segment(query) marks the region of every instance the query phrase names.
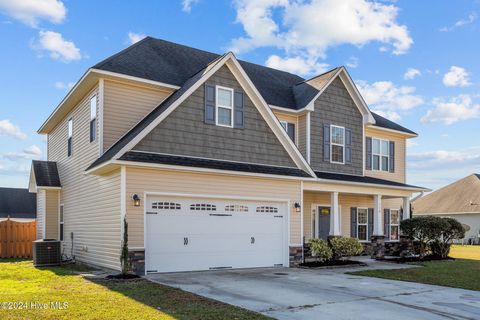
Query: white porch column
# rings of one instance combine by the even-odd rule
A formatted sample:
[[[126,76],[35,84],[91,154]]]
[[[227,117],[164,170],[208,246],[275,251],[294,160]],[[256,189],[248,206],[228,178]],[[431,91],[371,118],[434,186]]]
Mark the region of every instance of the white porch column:
[[[410,201],[409,197],[404,197],[403,200],[403,219],[409,219],[411,218],[410,205]]]
[[[382,216],[382,206],[381,202],[382,196],[380,195],[374,195],[374,220],[373,231],[373,235],[379,236],[383,236],[384,234],[384,228]]]
[[[332,192],[331,195],[331,199],[330,206],[331,204],[330,221],[330,231],[329,235],[332,236],[340,236],[341,234],[340,221],[340,213],[338,199],[339,193],[337,192]]]

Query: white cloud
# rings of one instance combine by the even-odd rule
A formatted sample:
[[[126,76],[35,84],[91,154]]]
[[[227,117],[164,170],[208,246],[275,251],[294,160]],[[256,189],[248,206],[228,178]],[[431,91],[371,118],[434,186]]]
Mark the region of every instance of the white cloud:
[[[413,68],[408,68],[403,77],[406,80],[411,80],[415,78],[416,77],[421,75],[421,71],[417,69]]]
[[[462,94],[446,100],[442,98],[436,98],[433,100],[434,108],[427,111],[427,114],[420,119],[424,123],[432,122],[430,123],[440,122],[449,125],[458,121],[476,118],[480,118],[480,104],[474,104],[471,95]]]
[[[0,136],[7,136],[12,137],[16,139],[23,140],[27,138],[27,135],[23,132],[21,131],[19,127],[13,124],[8,120],[0,120]]]
[[[408,167],[408,173],[411,183],[432,188],[440,187],[480,170],[480,146],[474,146],[469,148],[456,150],[436,150],[418,153],[409,153],[407,157]]]
[[[353,57],[353,56],[349,58],[345,63],[346,66],[350,68],[357,68],[359,64],[359,59],[357,57]]]
[[[323,73],[328,70],[329,65],[325,63],[319,63],[314,60],[310,59],[305,59],[301,57],[283,58],[276,55],[271,55],[267,60],[265,64],[269,67],[285,71],[292,73],[304,75],[311,74],[319,74]]]
[[[65,89],[71,89],[75,84],[74,82],[70,82],[66,83],[61,81],[58,81],[54,83],[54,87],[58,89],[64,90]]]
[[[65,40],[61,34],[56,32],[50,31],[39,31],[39,39],[36,45],[37,49],[48,51],[51,58],[65,62],[68,62],[76,60],[80,60],[82,57],[80,50],[76,46],[74,42]]]
[[[42,153],[41,149],[36,145],[31,145],[31,146],[24,149],[23,151],[26,155],[27,154],[35,156],[40,156]]]
[[[410,139],[409,139],[405,141],[407,142],[406,143],[407,147],[411,148],[412,147],[418,146],[420,144],[414,140]]]
[[[372,111],[378,114],[383,117],[395,122],[400,120],[401,118],[400,114],[395,111],[387,111],[372,109]]]
[[[469,74],[464,68],[456,66],[451,66],[449,72],[446,73],[443,78],[443,84],[448,87],[465,87],[471,85],[469,77]]]
[[[147,36],[143,34],[133,33],[135,32],[129,32],[128,35],[128,37],[130,44],[133,44],[145,38]]]
[[[359,47],[374,41],[382,43],[384,47],[389,47],[394,54],[401,54],[407,52],[413,42],[405,25],[401,25],[396,21],[398,10],[397,6],[362,0],[314,0],[307,2],[291,0],[235,0],[234,5],[237,12],[236,21],[242,25],[246,35],[232,40],[231,50],[235,52],[245,52],[260,47],[277,47],[284,51],[287,59],[300,56],[305,60],[315,60],[325,58],[326,52],[330,47],[346,44],[354,45]],[[280,21],[275,21],[273,16],[281,16]]]
[[[56,0],[0,0],[0,11],[2,11],[13,18],[22,22],[32,27],[37,27],[40,20],[45,20],[57,24],[63,22],[66,16],[66,9],[62,1]]]
[[[191,11],[192,5],[198,3],[198,0],[182,0],[182,11],[187,12],[185,13],[190,13]]]
[[[474,12],[473,12],[469,14],[467,18],[461,19],[457,21],[452,25],[448,27],[446,26],[441,28],[440,31],[445,32],[451,31],[457,28],[462,27],[469,24],[473,23],[477,18],[478,17],[476,13]]]
[[[416,107],[420,105],[424,102],[423,98],[415,94],[416,88],[411,86],[397,86],[393,83],[389,81],[380,81],[370,84],[365,81],[356,81],[357,86],[366,102],[370,106],[379,114],[388,118],[395,122],[401,118],[399,112],[405,111]]]

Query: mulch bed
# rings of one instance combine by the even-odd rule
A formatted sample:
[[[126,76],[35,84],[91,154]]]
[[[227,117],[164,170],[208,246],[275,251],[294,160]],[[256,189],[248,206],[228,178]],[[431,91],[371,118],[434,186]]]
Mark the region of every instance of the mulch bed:
[[[316,261],[311,261],[305,262],[300,264],[299,267],[304,268],[314,268],[331,267],[352,266],[366,266],[366,264],[362,262],[358,261],[350,260],[333,260],[329,261],[322,262]]]
[[[119,274],[109,275],[105,277],[105,279],[112,280],[124,280],[137,279],[141,277],[135,274],[129,274],[131,273],[125,274],[121,274],[121,273]]]

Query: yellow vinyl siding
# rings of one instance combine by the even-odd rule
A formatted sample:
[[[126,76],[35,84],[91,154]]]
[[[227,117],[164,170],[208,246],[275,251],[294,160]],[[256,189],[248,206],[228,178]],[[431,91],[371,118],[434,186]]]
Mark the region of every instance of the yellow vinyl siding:
[[[373,196],[367,195],[361,195],[345,194],[339,193],[339,204],[341,212],[341,235],[350,237],[351,231],[351,207],[358,207],[373,208],[374,205]],[[306,191],[303,198],[304,204],[304,232],[307,243],[312,237],[312,210],[316,207],[312,205],[323,205],[330,206],[330,193],[324,192],[310,192]],[[402,198],[386,198],[382,200],[382,207],[381,220],[383,226],[384,220],[384,209],[400,209],[402,202]]]
[[[137,194],[143,198],[145,193],[154,193],[196,194],[213,196],[276,199],[280,201],[290,201],[290,245],[297,245],[301,243],[300,213],[296,213],[293,208],[293,203],[300,202],[301,196],[300,181],[295,181],[249,177],[231,176],[218,174],[194,173],[155,169],[146,169],[127,167],[126,172],[126,200],[127,220],[129,224],[129,247],[144,247],[144,208],[143,201],[140,207],[133,206],[132,195]]]
[[[297,144],[300,151],[304,158],[308,160],[306,152],[307,148],[307,143],[306,139],[307,135],[307,115],[302,115],[298,117],[298,126],[297,133],[298,131],[298,136],[297,140],[298,144]]]
[[[46,195],[46,191],[44,190],[38,190],[36,198],[37,204],[37,214],[36,218],[37,232],[37,239],[42,239],[43,237],[44,231],[45,209]]]
[[[105,79],[104,84],[103,131],[103,150],[106,150],[115,142],[156,107],[172,92],[170,88],[162,90],[150,88],[106,80]]]
[[[98,86],[95,86],[84,98],[50,133],[48,139],[48,160],[57,162],[62,187],[60,198],[60,203],[64,204],[64,237],[63,249],[66,255],[72,254],[71,232],[73,232],[73,253],[77,260],[90,264],[120,270],[119,258],[121,237],[120,232],[120,170],[115,170],[104,176],[85,175],[85,170],[92,162],[98,158],[99,150],[98,139],[91,143],[89,139],[90,107],[90,99],[95,93],[98,100]],[[73,141],[72,156],[67,158],[67,120],[73,118]]]
[[[404,135],[393,133],[388,132],[370,127],[365,127],[365,137],[369,137],[378,138],[395,142],[395,172],[391,173],[389,172],[381,171],[365,170],[365,175],[372,177],[388,180],[404,183],[406,182],[406,139]]]
[[[46,207],[45,213],[46,211],[45,218],[45,239],[59,239],[59,235],[58,230],[59,226],[59,206],[58,208],[59,202],[59,192],[56,190],[46,190],[46,202],[45,209]]]
[[[294,115],[289,114],[280,112],[273,110],[274,114],[280,122],[281,121],[286,121],[295,125],[295,143],[298,147],[298,141],[299,143],[298,136],[299,138],[298,123],[298,117]]]

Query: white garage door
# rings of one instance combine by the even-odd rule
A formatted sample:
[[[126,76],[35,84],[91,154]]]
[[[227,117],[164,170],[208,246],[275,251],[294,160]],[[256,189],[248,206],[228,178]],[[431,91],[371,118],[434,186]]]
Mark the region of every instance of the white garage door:
[[[151,196],[147,198],[146,218],[146,272],[169,272],[231,268],[267,267],[284,265],[287,257],[286,234],[287,217],[286,212],[286,204],[278,202],[266,202],[173,197],[161,196]]]

